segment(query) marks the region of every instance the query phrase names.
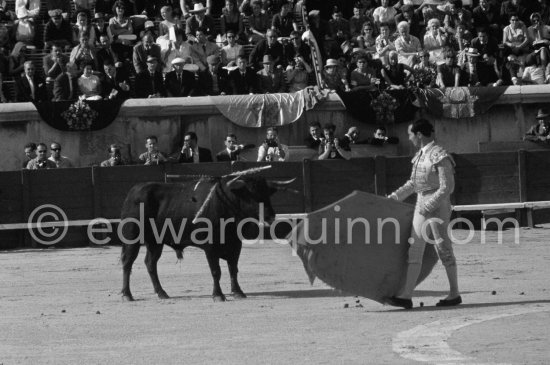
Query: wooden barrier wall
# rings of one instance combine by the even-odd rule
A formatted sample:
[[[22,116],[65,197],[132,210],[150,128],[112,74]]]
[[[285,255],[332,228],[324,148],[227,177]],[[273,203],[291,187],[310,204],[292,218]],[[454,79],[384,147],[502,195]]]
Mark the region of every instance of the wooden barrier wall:
[[[151,181],[164,181],[165,174],[178,175],[202,175],[221,176],[231,172],[264,165],[264,163],[238,162],[234,163],[182,164],[169,164],[157,166],[127,166],[104,168],[100,167],[33,171],[0,172],[0,223],[26,223],[30,213],[41,204],[53,204],[63,209],[69,220],[104,218],[119,218],[121,205],[129,189],[136,183]],[[316,210],[345,196],[354,190],[361,190],[385,196],[408,180],[411,169],[411,157],[390,157],[378,156],[374,158],[363,158],[348,160],[312,161],[273,163],[272,168],[261,173],[268,178],[283,180],[297,178],[290,187],[301,193],[279,192],[271,199],[276,213],[295,213]],[[550,151],[519,151],[454,155],[456,163],[456,188],[452,198],[454,204],[502,203],[541,200],[550,200]],[[0,231],[0,249],[33,245],[27,230]],[[85,227],[71,227],[64,243],[72,246],[76,243],[87,244]],[[407,201],[414,202],[414,196]]]

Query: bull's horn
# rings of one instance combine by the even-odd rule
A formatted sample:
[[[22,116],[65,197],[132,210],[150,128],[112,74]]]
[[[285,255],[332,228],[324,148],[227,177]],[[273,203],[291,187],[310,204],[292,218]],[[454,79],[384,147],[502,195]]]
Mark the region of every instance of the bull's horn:
[[[269,180],[268,183],[271,186],[275,188],[281,188],[286,186],[290,184],[296,180],[296,178],[294,178],[289,180],[283,181],[279,181]]]

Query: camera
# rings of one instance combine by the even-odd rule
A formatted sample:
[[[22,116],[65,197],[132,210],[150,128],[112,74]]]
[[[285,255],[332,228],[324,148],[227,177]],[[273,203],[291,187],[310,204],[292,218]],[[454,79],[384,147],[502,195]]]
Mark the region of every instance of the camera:
[[[275,140],[271,139],[267,139],[263,142],[268,146],[266,147],[274,147],[272,148],[278,147],[278,143]]]

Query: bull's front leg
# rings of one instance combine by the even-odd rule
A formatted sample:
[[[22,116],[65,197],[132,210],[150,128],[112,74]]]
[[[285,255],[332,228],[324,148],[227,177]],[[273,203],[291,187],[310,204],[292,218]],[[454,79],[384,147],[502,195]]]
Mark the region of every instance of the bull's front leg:
[[[222,291],[220,286],[221,270],[219,263],[219,257],[211,252],[206,251],[206,256],[210,269],[213,279],[213,289],[212,296],[214,301],[217,302],[225,301],[226,298]]]
[[[239,257],[238,255],[235,257],[233,257],[227,260],[228,266],[231,282],[231,291],[234,299],[242,299],[246,298],[246,296],[240,287],[237,277],[238,275],[238,263]]]

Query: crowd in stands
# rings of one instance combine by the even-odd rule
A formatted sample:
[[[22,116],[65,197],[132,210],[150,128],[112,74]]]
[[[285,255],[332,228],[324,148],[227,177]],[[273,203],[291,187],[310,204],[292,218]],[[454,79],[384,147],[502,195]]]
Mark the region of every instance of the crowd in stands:
[[[139,98],[293,92],[315,83],[313,62],[309,42],[303,40],[302,3],[306,4],[308,24],[320,48],[323,86],[343,92],[359,88],[370,90],[416,87],[487,86],[549,83],[550,9],[545,0],[360,0],[356,2],[340,0],[317,1],[313,0],[178,0],[116,0],[0,0],[0,66],[0,102],[87,99]]]

